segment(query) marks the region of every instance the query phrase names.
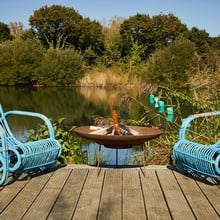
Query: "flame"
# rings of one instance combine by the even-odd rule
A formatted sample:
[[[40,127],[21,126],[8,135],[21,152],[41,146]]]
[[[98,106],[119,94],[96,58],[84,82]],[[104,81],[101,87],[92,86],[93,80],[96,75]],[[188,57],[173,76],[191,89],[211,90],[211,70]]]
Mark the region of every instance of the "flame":
[[[111,118],[109,120],[114,124],[115,128],[115,134],[120,135],[121,135],[120,125],[119,120],[119,115],[116,110],[112,108],[112,105],[110,109],[111,111]]]
[[[121,132],[119,124],[115,124],[115,134],[120,135],[122,135]]]
[[[119,124],[119,119],[118,121],[119,116],[117,112],[115,111],[117,110],[111,109],[111,116],[110,121],[114,124]]]

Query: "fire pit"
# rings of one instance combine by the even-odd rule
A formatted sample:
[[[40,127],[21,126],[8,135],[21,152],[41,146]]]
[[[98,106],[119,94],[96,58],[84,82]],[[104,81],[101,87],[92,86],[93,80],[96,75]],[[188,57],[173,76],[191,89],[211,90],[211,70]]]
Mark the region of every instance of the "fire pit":
[[[107,134],[109,127],[84,126],[83,127],[79,127],[74,130],[78,135],[82,137],[95,142],[106,147],[113,148],[130,148],[136,145],[141,145],[145,143],[143,142],[159,137],[162,133],[161,129],[156,128],[147,127],[131,126],[126,126],[126,130],[125,128],[124,131],[125,134],[119,135],[111,135]]]
[[[100,153],[102,145],[109,148],[116,148],[116,168],[118,165],[118,149],[126,148],[130,148],[134,146],[138,145],[142,147],[142,157],[144,168],[144,176],[145,174],[145,166],[144,145],[145,141],[147,141],[159,137],[162,133],[161,129],[149,127],[129,126],[122,125],[119,121],[119,115],[115,110],[111,108],[112,116],[110,119],[112,126],[107,127],[105,126],[87,126],[79,127],[74,130],[78,135],[82,137],[97,143],[99,144],[99,150],[97,160],[97,166],[99,169],[100,159]]]

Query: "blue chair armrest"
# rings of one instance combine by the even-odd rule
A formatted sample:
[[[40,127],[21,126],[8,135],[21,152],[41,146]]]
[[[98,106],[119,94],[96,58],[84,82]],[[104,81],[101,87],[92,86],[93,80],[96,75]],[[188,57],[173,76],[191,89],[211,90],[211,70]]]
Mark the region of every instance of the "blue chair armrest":
[[[26,116],[38,118],[44,121],[44,122],[47,126],[50,138],[55,138],[54,130],[51,122],[48,117],[47,117],[44,115],[40,113],[34,112],[23,111],[17,110],[11,110],[13,111],[8,111],[4,113],[5,117],[7,117],[9,115],[17,115]]]
[[[194,119],[204,117],[219,116],[220,116],[220,112],[218,111],[216,112],[209,112],[197,114],[192,115],[186,118],[182,124],[179,131],[179,135],[178,139],[180,140],[181,139],[185,139],[187,129],[190,125],[190,124]]]

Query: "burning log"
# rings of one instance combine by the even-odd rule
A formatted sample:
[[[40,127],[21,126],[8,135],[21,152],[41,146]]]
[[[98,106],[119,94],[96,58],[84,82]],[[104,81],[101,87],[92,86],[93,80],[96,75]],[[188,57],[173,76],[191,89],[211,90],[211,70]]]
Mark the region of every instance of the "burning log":
[[[132,135],[132,134],[127,126],[116,124],[108,128],[107,129],[107,134],[116,135]]]
[[[115,135],[121,135],[119,136],[126,135],[137,135],[140,133],[128,127],[129,126],[121,125],[119,122],[119,116],[117,112],[115,110],[111,108],[112,117],[109,119],[111,123],[112,121],[113,126],[107,127],[90,126],[90,130],[94,130],[89,134],[106,135],[110,135],[114,136]]]
[[[113,135],[111,136],[118,135],[137,135],[140,133],[135,130],[128,127],[129,126],[122,125],[116,124],[118,125],[114,125],[110,127],[105,128],[107,127],[102,128],[104,127],[92,126],[90,126],[90,130],[94,130],[93,131],[89,133],[91,134],[104,135]]]

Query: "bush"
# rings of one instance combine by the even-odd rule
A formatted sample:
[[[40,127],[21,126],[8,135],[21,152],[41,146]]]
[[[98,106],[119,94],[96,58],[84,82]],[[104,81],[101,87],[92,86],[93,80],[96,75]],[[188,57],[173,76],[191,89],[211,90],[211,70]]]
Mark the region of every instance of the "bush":
[[[164,86],[173,87],[178,87],[188,83],[188,79],[189,75],[188,74],[191,69],[193,61],[195,50],[194,44],[188,40],[184,39],[179,39],[181,40],[174,41],[170,46],[163,49],[158,50],[153,53],[148,64],[148,76],[150,80]]]
[[[66,85],[70,86],[71,85],[75,85],[77,80],[82,73],[82,58],[80,54],[78,53],[73,49],[60,50],[54,49],[49,49],[45,54],[42,60],[40,73],[39,76],[38,80],[40,84],[55,85]]]
[[[0,45],[0,80],[1,78],[0,85],[17,85],[34,84],[36,75],[37,75],[38,71],[44,51],[43,47],[36,41],[17,39],[13,41],[9,41],[5,42]]]
[[[60,118],[57,122],[53,122],[53,126],[55,133],[55,137],[60,143],[62,147],[62,151],[61,155],[58,159],[58,161],[62,164],[69,164],[74,163],[76,164],[81,163],[79,164],[85,163],[86,159],[86,156],[81,147],[80,140],[81,140],[75,133],[74,135],[73,129],[76,127],[70,127],[66,125],[65,126],[64,119]],[[46,125],[45,124],[41,124],[38,129],[34,130],[30,130],[27,136],[28,140],[33,141],[40,140],[48,137],[48,130]]]

